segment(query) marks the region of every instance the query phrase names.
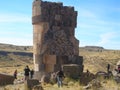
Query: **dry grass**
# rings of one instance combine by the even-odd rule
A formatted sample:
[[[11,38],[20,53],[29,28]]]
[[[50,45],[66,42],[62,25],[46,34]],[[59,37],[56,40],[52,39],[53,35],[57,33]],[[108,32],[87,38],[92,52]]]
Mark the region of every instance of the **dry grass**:
[[[90,72],[95,73],[99,71],[106,71],[107,70],[106,67],[108,63],[111,65],[111,70],[115,69],[116,65],[116,64],[120,59],[120,51],[110,50],[105,50],[98,52],[100,51],[96,52],[98,51],[91,51],[80,49],[80,55],[83,56],[84,60],[84,71],[86,71],[88,69]]]
[[[108,50],[110,51],[106,50],[105,50],[101,52],[93,51],[81,50],[80,48],[80,55],[83,56],[84,60],[84,71],[86,71],[88,69],[91,73],[95,73],[99,71],[106,71],[106,67],[109,62],[111,65],[111,70],[115,68],[116,63],[120,60],[120,51]],[[13,75],[14,70],[17,69],[18,71],[18,73],[23,73],[23,70],[26,65],[29,65],[32,70],[33,66],[33,60],[28,57],[24,56],[26,57],[20,56],[18,54],[18,56],[11,54],[9,54],[7,58],[3,58],[4,59],[0,60],[1,64],[0,62],[0,71],[1,73],[5,73]],[[49,84],[43,85],[44,90],[84,90],[83,88],[84,86],[77,81],[69,80],[70,79],[66,80],[66,81],[68,85],[64,85],[62,88],[58,88],[57,84],[53,85]],[[120,85],[118,84],[113,80],[112,79],[108,80],[101,79],[102,85],[103,87],[97,90],[120,90]],[[16,85],[8,85],[4,87],[0,87],[0,90],[25,90],[24,85],[25,84],[20,84]],[[12,60],[9,60],[8,58],[12,58]],[[20,65],[21,66],[16,66],[16,65]],[[93,88],[90,90],[94,90]],[[5,88],[7,89],[4,89]]]
[[[9,67],[10,66],[6,67],[8,66],[4,67],[0,67],[0,72],[3,73],[13,75],[14,72],[17,68],[18,73],[24,73],[24,69],[26,65],[29,65],[30,69],[33,69],[33,65],[31,64],[26,64],[22,65],[18,67],[13,66]]]
[[[57,84],[52,85],[50,84],[43,84],[42,86],[44,90],[85,90],[87,89],[84,89],[84,87],[82,84],[81,86],[79,82],[70,81],[69,80],[68,85],[64,85],[63,87],[58,88]],[[114,80],[110,79],[109,80],[101,79],[101,81],[102,87],[98,88],[92,87],[89,89],[88,90],[120,90],[120,84],[117,84]],[[9,85],[4,87],[4,89],[3,88],[1,89],[0,87],[0,90],[22,90],[26,90],[24,84],[20,84],[18,85]]]
[[[33,68],[33,58],[28,56],[15,55],[11,53],[11,54],[6,55],[8,56],[0,55],[0,73],[11,74],[12,76],[14,72],[17,68],[18,73],[19,73],[23,72],[23,68],[24,69],[26,65],[29,65],[32,70]]]
[[[44,90],[82,90],[82,86],[78,85],[80,84],[76,82],[76,83],[71,82],[67,83],[70,85],[66,86],[65,86],[58,88],[57,84],[53,85],[47,85],[43,86],[44,88]]]
[[[113,80],[107,80],[107,81],[104,85],[103,83],[104,90],[120,90],[120,84],[118,84]]]

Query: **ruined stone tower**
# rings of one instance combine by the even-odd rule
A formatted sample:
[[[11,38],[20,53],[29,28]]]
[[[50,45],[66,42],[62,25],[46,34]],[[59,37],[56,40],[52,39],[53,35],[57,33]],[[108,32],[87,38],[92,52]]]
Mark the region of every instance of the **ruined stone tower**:
[[[79,41],[75,38],[74,33],[75,35],[75,30],[77,19],[77,11],[74,11],[74,7],[63,6],[63,4],[61,3],[49,2],[38,0],[34,0],[32,10],[32,15],[33,33],[33,46],[34,60],[35,76],[38,80],[43,75],[46,73],[52,72],[56,71],[60,69],[62,65],[67,64],[76,64],[80,66],[82,73],[82,57],[79,56]]]

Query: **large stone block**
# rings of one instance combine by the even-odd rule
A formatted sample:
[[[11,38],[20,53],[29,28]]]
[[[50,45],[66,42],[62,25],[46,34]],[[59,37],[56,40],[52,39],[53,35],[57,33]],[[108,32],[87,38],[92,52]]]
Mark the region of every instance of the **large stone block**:
[[[3,85],[13,84],[15,79],[13,76],[4,74],[0,74],[0,83],[1,87]]]
[[[44,90],[42,86],[41,85],[38,85],[34,86],[32,90]]]
[[[75,78],[79,78],[83,71],[83,65],[71,64],[65,64],[67,65],[62,65],[62,68],[64,72],[65,76]]]
[[[75,64],[82,65],[83,63],[83,57],[82,56],[72,55],[74,56],[69,56],[69,60],[70,64]]]
[[[34,79],[29,79],[24,82],[25,88],[25,90],[29,90],[27,89],[32,90],[33,87],[40,84],[38,80]]]
[[[56,55],[45,55],[43,60],[44,60],[45,67],[45,71],[48,72],[54,72],[54,66],[56,63]]]

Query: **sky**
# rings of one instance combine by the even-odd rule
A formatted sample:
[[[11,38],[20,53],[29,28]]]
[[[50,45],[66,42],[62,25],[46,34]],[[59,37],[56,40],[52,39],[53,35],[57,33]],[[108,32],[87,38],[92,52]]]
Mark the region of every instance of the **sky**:
[[[77,22],[77,26],[75,30],[75,36],[80,42],[79,46],[81,47],[86,46],[101,46],[105,48],[105,49],[109,49],[120,50],[120,6],[120,0],[48,0],[46,1],[59,2],[63,2],[63,5],[66,6],[74,6],[75,10],[78,11]],[[24,46],[29,45],[29,46],[33,45],[33,36],[32,17],[32,4],[33,0],[1,0],[0,7],[0,43],[3,43]],[[42,0],[45,1],[47,0]]]

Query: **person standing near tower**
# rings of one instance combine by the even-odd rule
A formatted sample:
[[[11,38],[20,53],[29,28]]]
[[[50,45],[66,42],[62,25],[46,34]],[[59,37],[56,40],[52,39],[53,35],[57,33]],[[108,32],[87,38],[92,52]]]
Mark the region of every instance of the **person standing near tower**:
[[[30,72],[30,78],[32,79],[34,74],[34,70],[32,69]]]
[[[24,70],[25,80],[28,80],[29,78],[29,74],[30,70],[28,65],[27,65]]]
[[[65,78],[63,71],[61,70],[60,69],[57,73],[57,79],[58,87],[62,87],[63,85],[62,80],[64,76]]]

